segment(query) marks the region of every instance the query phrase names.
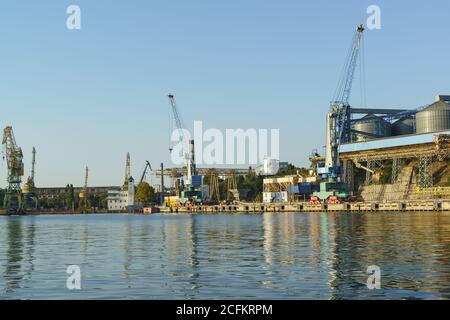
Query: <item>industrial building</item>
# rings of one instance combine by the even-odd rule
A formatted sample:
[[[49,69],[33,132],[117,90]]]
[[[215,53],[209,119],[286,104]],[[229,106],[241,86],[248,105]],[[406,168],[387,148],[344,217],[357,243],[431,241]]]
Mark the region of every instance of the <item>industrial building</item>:
[[[66,187],[38,187],[40,188],[35,188],[35,192],[40,199],[54,199],[61,195],[68,193]],[[89,195],[97,196],[105,194],[112,190],[121,190],[121,187],[117,186],[100,186],[96,187],[88,187],[88,191]],[[74,192],[77,194],[81,193],[85,187],[74,187]]]
[[[317,181],[317,178],[313,176],[308,177],[304,177],[298,174],[283,177],[273,178],[267,178],[263,180],[263,203],[274,203],[304,200],[312,194],[312,192],[316,190],[315,185]]]
[[[344,181],[349,185],[353,192],[362,194],[365,200],[405,200],[416,199],[425,195],[429,197],[431,192],[438,196],[447,196],[449,180],[443,181],[442,177],[446,177],[447,160],[449,155],[450,141],[450,96],[437,96],[433,104],[414,110],[408,110],[392,113],[376,114],[377,110],[368,110],[369,114],[352,122],[352,139],[347,143],[341,144],[339,150],[339,158],[342,163]],[[388,180],[380,181],[380,175],[389,176]]]

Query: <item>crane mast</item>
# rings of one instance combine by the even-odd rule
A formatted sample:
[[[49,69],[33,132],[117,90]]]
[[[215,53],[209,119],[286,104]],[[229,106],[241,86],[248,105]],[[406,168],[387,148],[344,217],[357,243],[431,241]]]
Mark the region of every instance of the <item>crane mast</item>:
[[[357,26],[348,57],[344,67],[343,76],[340,80],[337,88],[335,97],[331,103],[331,107],[327,117],[326,152],[326,167],[328,168],[331,175],[339,175],[339,147],[341,143],[349,142],[351,137],[350,118],[350,107],[349,103],[354,77],[355,71],[360,50],[363,33],[365,29],[363,23]]]
[[[89,172],[89,168],[87,167],[86,166],[85,173],[84,187],[83,189],[86,194],[87,194],[88,190],[88,182]]]
[[[4,157],[6,157],[8,171],[8,175],[7,179],[8,185],[5,195],[4,202],[4,207],[10,210],[15,211],[22,209],[22,193],[20,183],[21,185],[21,178],[24,174],[23,153],[21,148],[17,146],[12,127],[6,127],[4,131],[2,143],[4,147]]]
[[[122,189],[123,191],[127,191],[128,189],[129,180],[131,176],[131,157],[129,151],[126,156],[126,163],[125,172],[124,181]]]
[[[28,192],[30,192],[34,191],[35,187],[35,171],[36,155],[36,151],[35,147],[33,147],[32,152],[31,172],[31,174],[28,178],[26,184],[26,188]]]
[[[31,170],[31,174],[28,178],[25,184],[22,189],[23,209],[27,210],[30,209],[37,209],[38,207],[38,198],[36,193],[35,180],[35,174],[36,154],[36,150],[33,146],[32,153]]]
[[[82,190],[79,195],[80,201],[80,209],[85,210],[87,210],[89,205],[88,194],[88,184],[89,170],[88,166],[86,166],[85,171],[84,185]]]
[[[34,188],[35,184],[35,182],[34,184],[35,178],[35,172],[36,156],[36,151],[35,147],[33,147],[32,154],[32,164],[31,175],[30,179]]]

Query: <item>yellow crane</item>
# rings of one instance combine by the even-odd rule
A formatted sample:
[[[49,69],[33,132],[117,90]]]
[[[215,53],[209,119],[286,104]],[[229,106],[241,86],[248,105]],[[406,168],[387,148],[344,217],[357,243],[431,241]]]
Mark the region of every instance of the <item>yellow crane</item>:
[[[7,179],[8,185],[4,199],[4,206],[10,213],[20,213],[23,208],[21,185],[21,179],[24,174],[23,154],[21,148],[17,146],[12,127],[8,126],[4,130],[2,143],[4,147],[4,158],[6,158],[8,171],[8,175]]]

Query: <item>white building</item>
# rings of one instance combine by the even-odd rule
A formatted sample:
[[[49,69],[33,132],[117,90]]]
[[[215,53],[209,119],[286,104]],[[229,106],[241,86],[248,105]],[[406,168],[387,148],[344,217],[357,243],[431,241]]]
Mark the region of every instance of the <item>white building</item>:
[[[128,186],[128,190],[124,191],[120,190],[109,190],[107,198],[108,210],[110,212],[118,212],[127,211],[129,207],[135,206],[135,190],[134,181],[131,177]]]
[[[127,209],[128,205],[128,191],[119,191],[113,190],[115,191],[108,191],[107,201],[108,207],[108,211],[113,212],[117,212],[124,211]]]
[[[263,195],[263,203],[285,203],[289,201],[288,197],[288,193],[287,191],[283,191],[281,192],[264,192]]]

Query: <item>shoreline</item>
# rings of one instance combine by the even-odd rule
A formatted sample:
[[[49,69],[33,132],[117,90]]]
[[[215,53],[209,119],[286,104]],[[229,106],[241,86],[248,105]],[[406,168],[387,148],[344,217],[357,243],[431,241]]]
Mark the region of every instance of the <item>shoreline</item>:
[[[422,200],[394,202],[361,202],[334,204],[310,204],[306,202],[266,204],[264,203],[245,203],[226,205],[183,207],[177,208],[163,207],[159,207],[159,212],[152,213],[136,212],[115,212],[101,211],[93,212],[71,211],[58,210],[52,211],[46,211],[26,212],[22,214],[8,214],[5,210],[0,211],[0,216],[49,216],[64,215],[68,216],[79,215],[106,215],[110,214],[135,215],[147,215],[149,216],[157,214],[167,215],[186,214],[217,214],[250,213],[259,214],[267,212],[282,213],[350,213],[359,212],[363,213],[390,212],[450,212],[450,199],[448,200]]]
[[[276,212],[281,212],[292,213],[297,212],[301,213],[316,212],[338,212],[342,213],[357,212],[450,212],[450,200],[414,200],[416,201],[386,202],[359,202],[335,204],[309,204],[308,202],[290,203],[282,203],[272,204],[256,203],[208,206],[203,206],[174,208],[160,207],[161,214],[202,214],[225,213],[253,213]]]

